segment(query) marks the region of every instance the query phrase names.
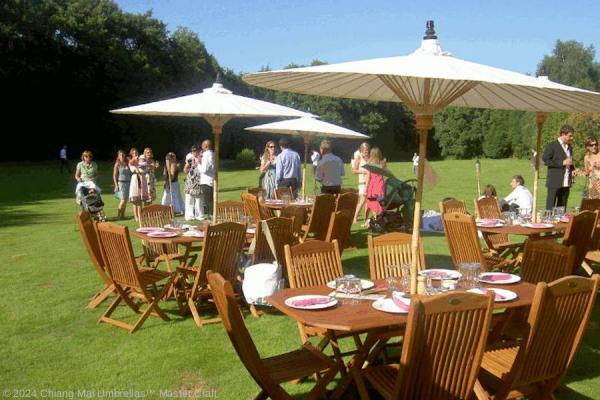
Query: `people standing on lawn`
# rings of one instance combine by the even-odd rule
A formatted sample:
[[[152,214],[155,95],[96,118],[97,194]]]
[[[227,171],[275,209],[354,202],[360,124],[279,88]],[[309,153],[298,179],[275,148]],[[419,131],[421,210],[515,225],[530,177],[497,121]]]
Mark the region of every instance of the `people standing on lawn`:
[[[150,147],[145,148],[142,156],[140,156],[140,168],[145,174],[148,187],[148,200],[146,200],[146,204],[151,204],[157,198],[156,185],[156,180],[155,171],[159,166],[159,162],[155,160],[153,152]]]
[[[184,215],[186,220],[200,219],[202,207],[201,208],[200,191],[200,175],[197,167],[200,165],[201,159],[201,154],[197,146],[193,145],[190,152],[185,156],[184,172],[186,176],[184,189],[185,195],[184,194],[185,210]]]
[[[383,208],[380,202],[384,197],[385,193],[385,189],[384,176],[378,173],[369,171],[367,178],[367,208],[373,211],[374,216],[376,217],[383,212]],[[373,147],[370,151],[368,164],[381,168],[386,168],[386,161],[382,154],[381,150],[377,147]],[[369,227],[369,220],[365,220],[363,227]]]
[[[131,148],[129,152],[129,167],[132,174],[131,178],[129,194],[129,201],[131,202],[135,221],[139,223],[140,217],[140,213],[143,203],[148,201],[149,197],[145,169],[145,159],[141,162],[139,153],[137,148]]]
[[[321,183],[321,192],[331,194],[339,194],[341,190],[342,177],[344,174],[344,162],[337,156],[332,153],[331,142],[328,140],[322,140],[320,147],[320,152],[321,156],[316,169],[315,179]]]
[[[511,181],[512,192],[501,200],[500,203],[502,211],[517,211],[522,214],[526,214],[531,212],[533,204],[533,197],[530,191],[524,185],[524,178],[520,175],[514,175]]]
[[[214,174],[215,170],[214,165],[214,157],[213,152],[211,149],[211,141],[207,139],[202,142],[201,146],[202,152],[200,165],[198,166],[198,170],[200,173],[201,203],[201,211],[200,220],[204,217],[209,218],[213,216],[213,196]]]
[[[355,153],[352,162],[352,173],[358,176],[358,202],[353,221],[353,223],[357,223],[360,212],[363,207],[365,208],[365,213],[364,217],[365,221],[368,219],[369,209],[366,205],[368,171],[363,167],[368,163],[369,159],[370,146],[367,142],[363,142]]]
[[[275,189],[277,188],[276,173],[276,163],[277,159],[276,148],[276,143],[271,140],[266,143],[263,154],[260,159],[260,165],[259,169],[263,177],[261,187],[264,189],[265,199],[275,199]]]
[[[81,191],[83,187],[96,190],[97,193],[102,192],[95,182],[98,176],[98,167],[93,158],[92,151],[86,150],[82,152],[81,160],[76,167],[76,171],[74,176],[77,183],[75,191],[76,196],[76,200],[79,204],[81,200]]]
[[[59,152],[60,166],[60,172],[62,175],[64,168],[70,175],[71,171],[70,166],[68,159],[67,152],[67,145],[63,145]]]
[[[130,186],[132,173],[129,167],[127,156],[124,150],[119,149],[113,167],[113,174],[114,192],[119,201],[118,208],[117,219],[124,219],[126,207],[129,197]]]
[[[289,142],[287,138],[283,138],[279,140],[279,144],[281,151],[276,160],[276,172],[277,188],[291,188],[293,193],[294,198],[296,197],[300,179],[300,167],[301,163],[299,154],[293,150],[289,148]]]
[[[592,136],[587,138],[585,143],[586,153],[584,157],[584,173],[588,180],[587,198],[596,199],[600,199],[600,157],[598,141],[595,137]]]
[[[183,213],[185,208],[184,203],[181,197],[180,188],[178,178],[180,167],[175,153],[169,151],[165,158],[165,165],[163,169],[163,175],[165,178],[164,190],[161,202],[162,205],[172,205],[174,214]]]
[[[413,171],[413,175],[416,175],[417,173],[419,161],[419,155],[415,152],[413,155],[412,159]]]
[[[319,151],[318,152],[316,148],[313,148],[311,155],[311,160],[313,171],[313,177],[316,176],[316,171],[320,158],[321,160],[321,155]]]
[[[564,125],[560,128],[558,138],[546,145],[542,158],[545,164],[548,168],[546,183],[547,189],[546,209],[552,209],[555,207],[566,207],[570,190],[572,184],[574,167],[573,162],[573,154],[572,143],[574,135],[574,131],[572,127],[568,125]]]

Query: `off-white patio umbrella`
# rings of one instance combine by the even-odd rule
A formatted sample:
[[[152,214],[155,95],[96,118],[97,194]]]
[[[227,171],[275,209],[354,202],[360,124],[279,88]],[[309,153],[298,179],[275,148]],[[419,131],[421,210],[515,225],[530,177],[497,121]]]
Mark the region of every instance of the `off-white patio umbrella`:
[[[163,116],[202,117],[211,125],[214,136],[214,158],[215,168],[213,194],[213,210],[216,211],[218,196],[219,143],[224,124],[235,117],[299,117],[311,115],[294,109],[268,102],[246,97],[234,95],[222,85],[218,75],[217,79],[211,88],[204,89],[201,93],[119,109],[111,110],[112,113]],[[212,219],[216,221],[216,212]]]
[[[536,178],[539,162],[539,134],[545,113],[558,111],[575,112],[588,112],[600,110],[600,94],[509,71],[461,60],[442,50],[433,27],[433,21],[428,21],[426,34],[419,49],[407,56],[393,57],[258,73],[246,75],[243,80],[251,84],[271,89],[315,95],[385,101],[402,102],[416,114],[416,126],[420,135],[419,155],[421,160],[426,161],[427,135],[432,126],[433,114],[449,106],[457,106],[531,111],[538,112],[538,132],[536,164]],[[422,185],[425,162],[419,162],[418,181],[411,248],[413,253],[411,291],[416,291],[416,266],[422,194]],[[534,187],[534,194],[537,195],[537,182]]]
[[[369,136],[348,129],[334,124],[322,121],[314,117],[308,116],[295,119],[281,121],[245,128],[247,130],[255,132],[261,132],[290,135],[301,135],[304,140],[304,162],[302,178],[302,196],[305,197],[305,192],[306,170],[308,147],[311,140],[316,137],[324,137],[369,140]]]

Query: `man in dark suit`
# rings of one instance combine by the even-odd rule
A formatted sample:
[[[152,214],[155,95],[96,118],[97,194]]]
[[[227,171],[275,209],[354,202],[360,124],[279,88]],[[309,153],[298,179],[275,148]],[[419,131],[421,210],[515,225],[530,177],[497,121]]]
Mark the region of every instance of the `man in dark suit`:
[[[554,207],[566,207],[569,194],[570,187],[572,183],[572,173],[574,169],[573,163],[572,140],[573,142],[574,131],[572,127],[568,125],[564,125],[560,128],[558,139],[546,145],[543,155],[544,164],[548,167],[548,171],[546,183],[547,189],[546,209],[551,209]]]

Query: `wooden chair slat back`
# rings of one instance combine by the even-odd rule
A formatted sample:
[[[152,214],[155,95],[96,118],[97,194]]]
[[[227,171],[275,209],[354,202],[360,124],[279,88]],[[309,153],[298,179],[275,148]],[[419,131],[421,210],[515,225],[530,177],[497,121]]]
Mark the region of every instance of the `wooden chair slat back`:
[[[251,216],[253,224],[258,225],[261,219],[261,213],[260,209],[261,207],[258,200],[257,196],[249,193],[241,193],[241,198],[247,215]]]
[[[457,269],[460,263],[471,262],[480,263],[483,271],[486,267],[485,262],[479,241],[474,217],[460,212],[442,213],[442,218],[444,229],[453,263]]]
[[[314,234],[313,238],[317,240],[325,240],[330,220],[331,213],[334,211],[335,205],[335,196],[331,194],[322,194],[315,197],[311,213],[307,231],[306,230],[305,239],[310,234]]]
[[[457,212],[467,214],[466,204],[466,200],[447,200],[439,203],[440,213],[443,214],[453,212]]]
[[[375,237],[368,235],[368,249],[370,277],[372,280],[385,279],[394,272],[386,268],[387,265],[394,265],[398,267],[394,275],[399,277],[401,273],[400,265],[405,264],[412,264],[412,251],[411,247],[412,239],[412,235],[407,233],[397,232],[393,232]],[[425,269],[425,261],[422,238],[420,236],[418,248],[419,256],[417,262],[417,267],[419,271]]]
[[[303,207],[290,205],[282,208],[280,215],[282,217],[290,218],[294,218],[293,229],[294,233],[299,236],[302,230],[302,227],[306,220],[307,214],[307,210]]]
[[[217,218],[223,221],[232,222],[241,222],[244,215],[245,217],[244,207],[244,203],[236,201],[229,200],[227,201],[219,202],[217,205],[217,209],[216,214]]]
[[[497,199],[493,198],[483,198],[474,200],[475,210],[478,218],[487,219],[500,219],[502,215]],[[493,234],[487,233],[483,235],[488,246],[494,249],[499,245],[509,243],[509,238],[508,234]]]
[[[278,218],[270,218],[262,223],[266,224],[273,241],[273,244],[275,248],[275,258],[282,267],[283,276],[287,279],[287,264],[284,249],[286,245],[293,246],[298,243],[298,239],[294,234],[294,222],[293,218],[276,217]]]
[[[103,257],[104,263],[113,281],[121,286],[142,289],[140,280],[139,271],[135,259],[130,239],[128,228],[111,222],[97,223],[98,236]]]
[[[597,293],[600,276],[595,275],[591,278],[587,278],[572,276],[562,278],[549,284],[543,283],[538,283],[528,320],[530,331],[526,344],[522,345],[513,365],[514,385],[520,385],[530,382],[537,382],[562,376],[572,361],[579,345],[590,317]]]
[[[202,255],[200,277],[200,282],[205,282],[206,276],[206,271],[210,269],[220,274],[230,282],[235,283],[239,275],[239,259],[245,241],[246,225],[232,222],[226,222],[214,225],[209,225],[206,230]]]
[[[358,202],[358,194],[354,192],[347,192],[345,193],[340,193],[337,197],[336,205],[335,208],[335,212],[346,210],[353,218]]]
[[[324,241],[331,242],[337,240],[340,250],[343,251],[346,242],[349,237],[352,224],[353,215],[347,209],[331,213],[331,215],[328,230]]]
[[[289,282],[291,288],[324,285],[333,280],[343,275],[338,244],[335,240],[331,243],[317,240],[312,240],[293,246],[285,245],[285,254],[287,265]]]
[[[584,259],[587,252],[591,246],[593,233],[598,216],[598,212],[583,211],[571,218],[563,237],[563,245],[575,245],[576,249],[576,253],[572,273],[576,274]]]
[[[107,285],[110,286],[112,282],[106,271],[97,232],[90,214],[88,211],[82,211],[77,214],[76,219],[83,242],[87,252],[97,272]]]
[[[271,263],[276,259],[269,245],[267,238],[263,229],[262,221],[256,226],[255,235],[255,241],[254,252],[252,256],[252,260],[253,264],[264,263]]]
[[[141,209],[139,223],[140,227],[163,227],[168,224],[170,224],[174,217],[173,210],[170,206],[168,206],[157,204],[152,204]],[[157,257],[164,253],[164,248],[162,244],[143,241],[143,244],[146,256],[150,259],[156,258]],[[166,245],[166,251],[170,254],[178,254],[178,248],[176,244]]]
[[[290,187],[284,187],[280,188],[276,188],[275,191],[275,198],[278,199],[282,199],[283,194],[284,195],[288,195],[289,196],[288,198],[290,201],[294,199],[293,194],[292,188]]]
[[[576,251],[575,246],[567,246],[556,243],[554,240],[549,239],[545,240],[529,240],[525,245],[520,275],[523,281],[535,284],[539,282],[551,282],[557,279],[570,275],[573,269]]]
[[[600,210],[600,199],[588,199],[584,198],[581,202],[580,209],[582,211],[595,211]]]
[[[493,305],[493,298],[491,293],[485,296],[469,293],[451,293],[425,299],[416,299],[411,303],[400,361],[400,370],[395,384],[393,398],[428,399],[464,399],[469,398],[477,377],[478,370],[484,353]]]
[[[254,342],[248,331],[240,309],[235,296],[231,283],[218,273],[212,271],[208,271],[208,282],[210,285],[213,298],[225,329],[237,354],[244,365],[255,381],[262,387],[262,383],[264,379],[270,380],[270,377],[264,373],[265,369]]]

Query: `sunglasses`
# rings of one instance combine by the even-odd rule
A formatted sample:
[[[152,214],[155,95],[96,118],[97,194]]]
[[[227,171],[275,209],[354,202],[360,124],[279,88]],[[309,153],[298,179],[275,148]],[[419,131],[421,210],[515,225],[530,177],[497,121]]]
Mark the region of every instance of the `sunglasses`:
[[[598,147],[598,144],[597,143],[593,143],[588,145],[590,147]]]
[[[275,148],[275,146],[274,145],[270,145],[270,146],[267,147],[269,148]]]

